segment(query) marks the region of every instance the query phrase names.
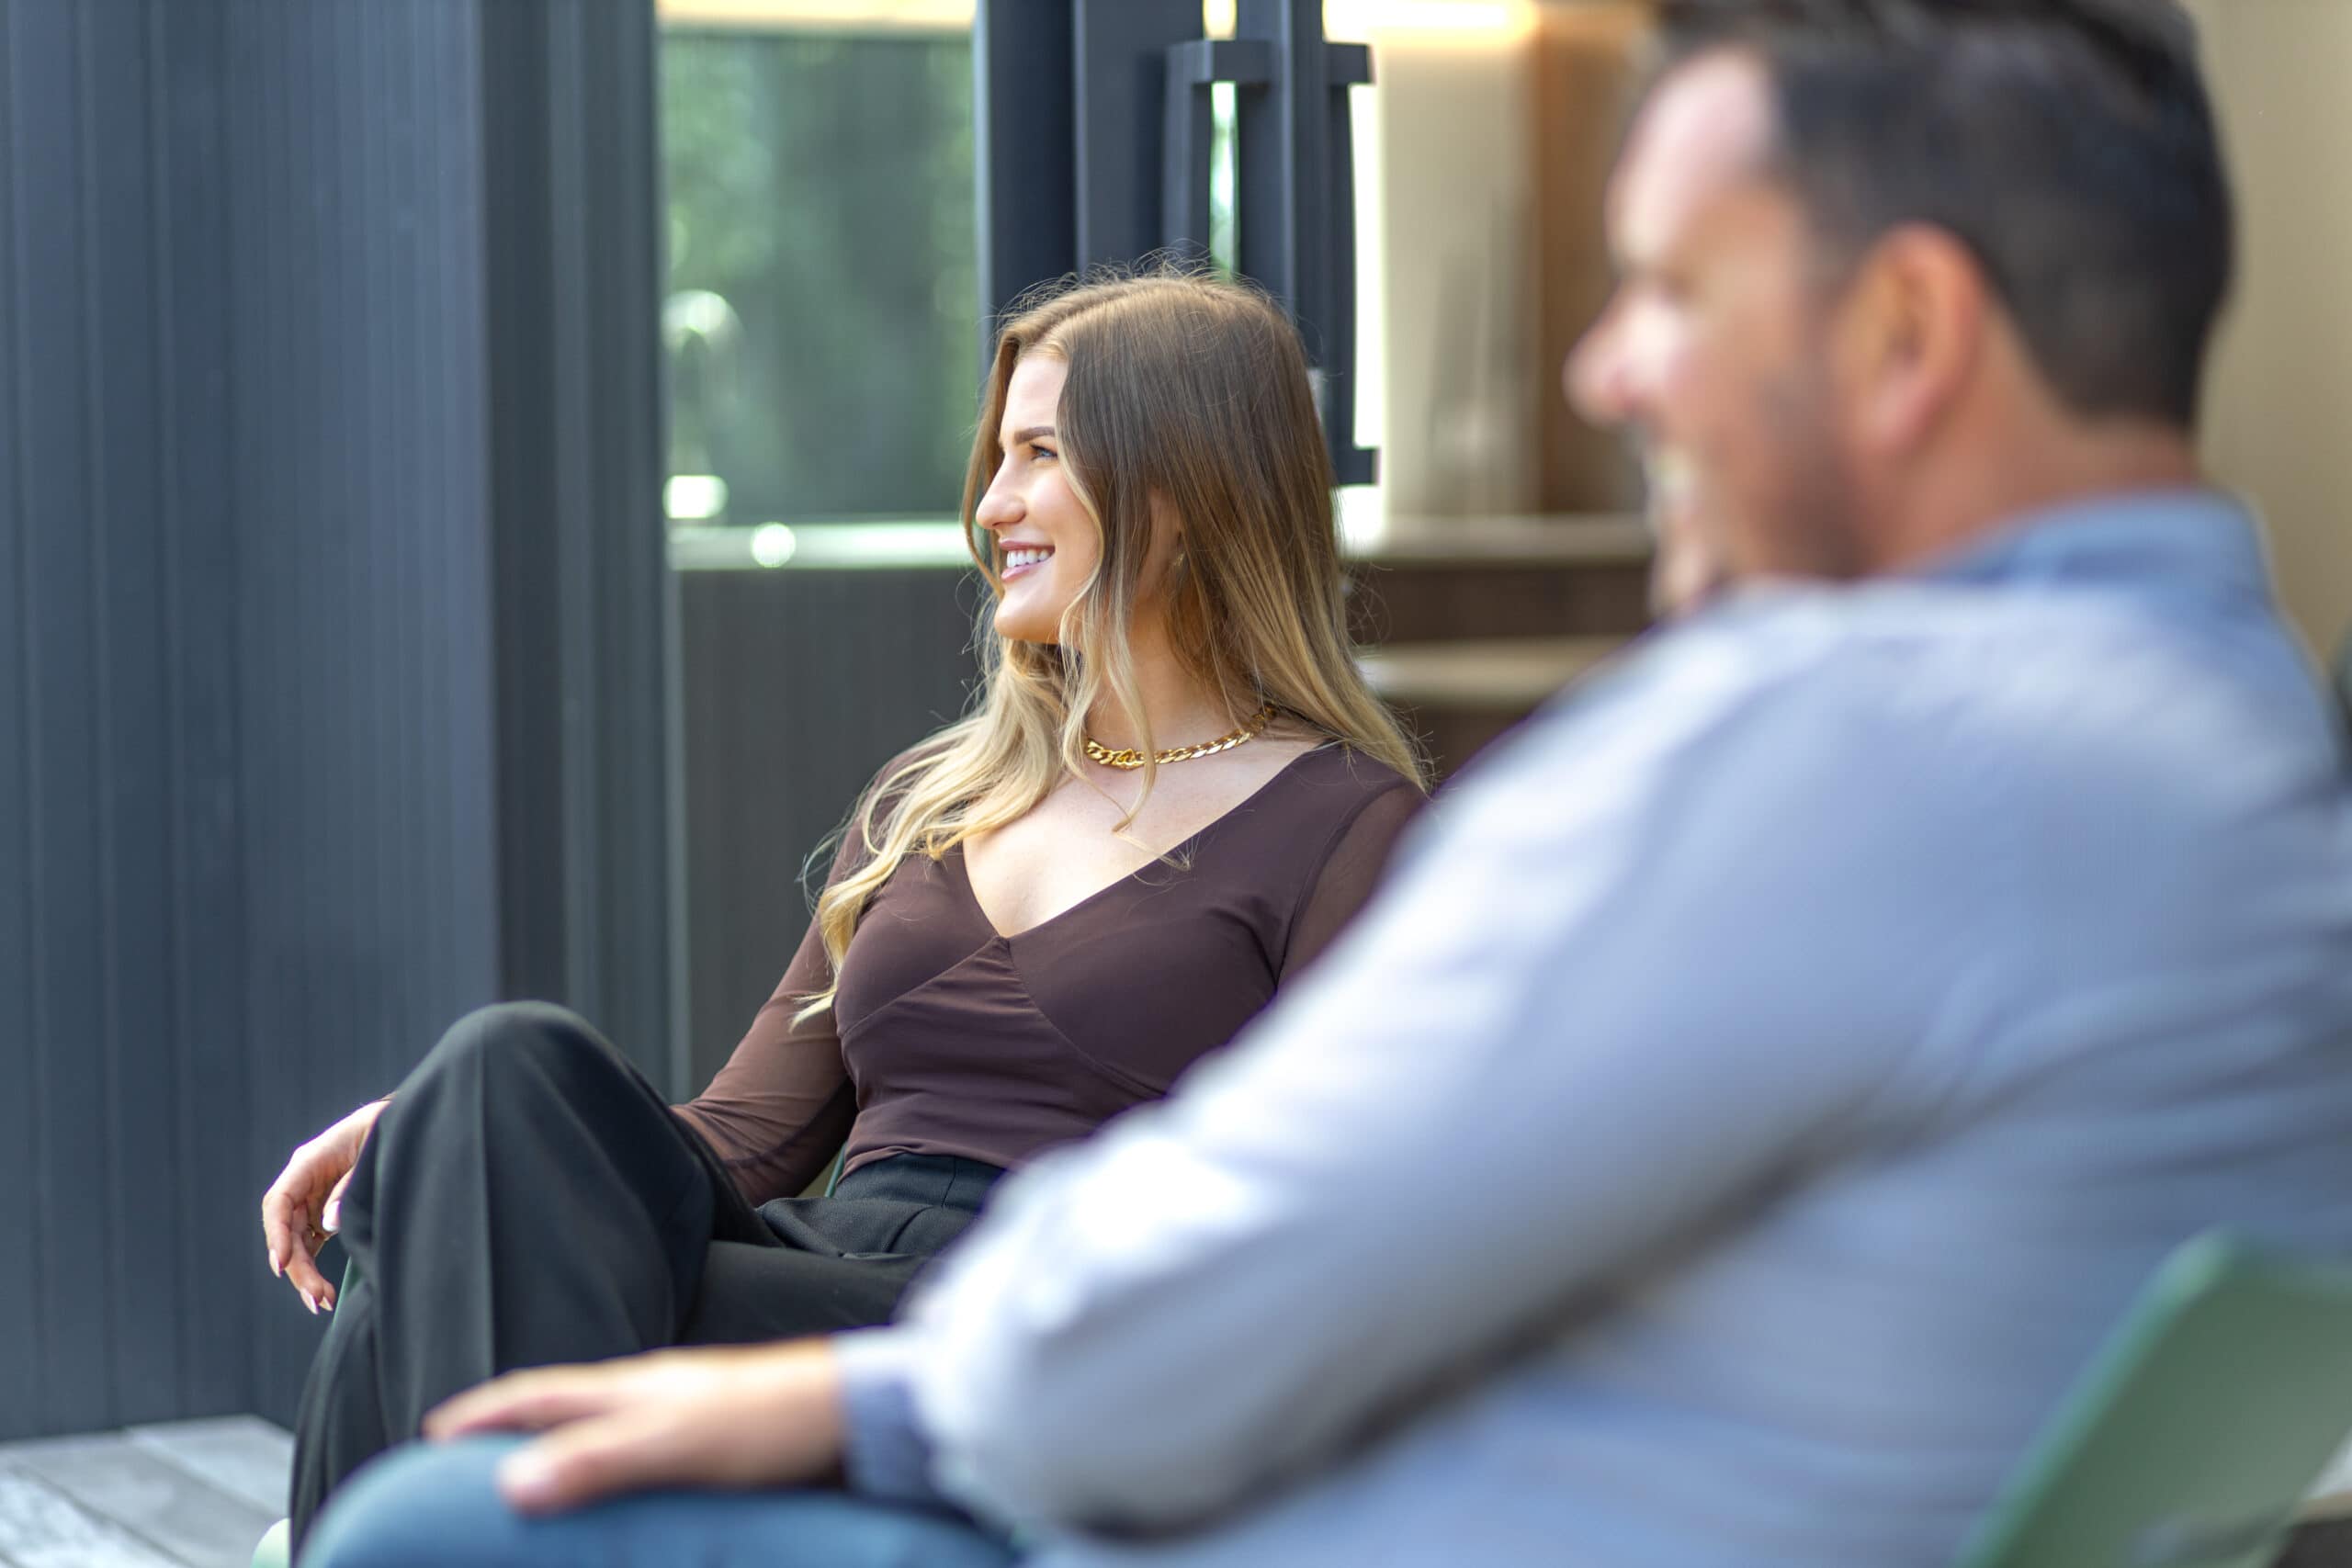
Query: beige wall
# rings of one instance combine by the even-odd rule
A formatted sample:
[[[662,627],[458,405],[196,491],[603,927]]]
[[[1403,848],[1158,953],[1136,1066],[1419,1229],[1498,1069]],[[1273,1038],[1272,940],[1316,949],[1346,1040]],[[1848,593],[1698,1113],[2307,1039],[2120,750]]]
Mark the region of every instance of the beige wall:
[[[1498,0],[1463,9],[1458,26],[1394,25],[1371,28],[1379,86],[1359,110],[1361,276],[1365,412],[1382,450],[1384,501],[1397,515],[1419,517],[1610,510],[1635,503],[1636,480],[1616,439],[1600,437],[1572,420],[1559,387],[1562,358],[1605,298],[1610,277],[1600,232],[1600,187],[1617,141],[1634,50],[1648,16],[1640,0]],[[1411,23],[1446,15],[1427,6],[1397,9]]]
[[[2241,282],[2208,393],[2207,458],[2219,478],[2256,500],[2271,523],[2278,579],[2287,605],[2316,645],[2332,651],[2352,626],[2352,4],[2343,0],[2190,0],[2204,28],[2207,53],[2240,193],[2245,243]]]
[[[1358,119],[1361,162],[1377,172],[1362,200],[1359,227],[1364,306],[1374,314],[1362,343],[1369,415],[1376,415],[1385,503],[1401,515],[1518,513],[1530,506],[1537,431],[1523,395],[1530,355],[1528,278],[1521,263],[1531,218],[1527,20],[1510,12],[1494,27],[1372,30],[1378,85]]]

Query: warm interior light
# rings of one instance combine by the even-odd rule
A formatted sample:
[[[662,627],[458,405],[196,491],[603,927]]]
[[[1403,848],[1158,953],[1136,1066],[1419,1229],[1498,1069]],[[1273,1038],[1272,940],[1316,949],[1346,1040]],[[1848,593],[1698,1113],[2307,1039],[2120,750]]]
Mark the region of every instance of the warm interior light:
[[[1326,35],[1335,39],[1365,39],[1379,32],[1515,32],[1527,27],[1532,19],[1532,0],[1324,0]],[[1231,37],[1235,28],[1238,0],[1204,0],[1204,32],[1211,37]]]
[[[1326,35],[1336,38],[1366,39],[1391,33],[1510,34],[1525,30],[1533,21],[1532,0],[1325,0]]]

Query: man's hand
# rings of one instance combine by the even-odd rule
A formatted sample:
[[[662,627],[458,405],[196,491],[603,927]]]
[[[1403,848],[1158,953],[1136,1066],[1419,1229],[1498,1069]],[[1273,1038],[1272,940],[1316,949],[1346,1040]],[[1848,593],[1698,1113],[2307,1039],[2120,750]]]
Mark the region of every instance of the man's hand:
[[[547,1436],[511,1455],[500,1468],[500,1488],[510,1504],[527,1514],[563,1511],[606,1496],[663,1487],[744,1489],[809,1483],[836,1470],[843,1443],[839,1377],[831,1347],[820,1338],[765,1347],[673,1349],[590,1365],[528,1370],[492,1381],[449,1401],[426,1416],[424,1436],[435,1440],[503,1430],[543,1431]]]

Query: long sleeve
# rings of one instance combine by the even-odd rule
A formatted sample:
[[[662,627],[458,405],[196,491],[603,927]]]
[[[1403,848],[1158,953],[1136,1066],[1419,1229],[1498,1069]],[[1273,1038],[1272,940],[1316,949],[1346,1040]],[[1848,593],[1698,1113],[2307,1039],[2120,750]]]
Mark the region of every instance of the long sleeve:
[[[1370,900],[1389,864],[1400,839],[1425,804],[1425,797],[1410,784],[1403,782],[1367,801],[1340,826],[1317,874],[1294,915],[1281,969],[1282,982],[1287,985],[1332,943]]]
[[[1920,726],[1795,670],[1761,671],[1705,637],[1680,653],[1657,654],[1574,710],[1554,712],[1439,807],[1373,909],[1248,1034],[1155,1105],[1015,1179],[910,1314],[902,1375],[943,1488],[987,1513],[1054,1529],[1159,1530],[1195,1523],[1331,1458],[1726,1218],[1853,1129],[1939,1023],[1930,999],[1964,989],[1982,929],[1981,862],[1947,847],[1970,842],[1979,808]],[[1942,887],[1937,922],[1890,924],[1873,890],[1907,883]]]
[[[778,985],[725,1064],[701,1095],[673,1111],[714,1149],[747,1201],[754,1205],[803,1191],[842,1145],[856,1114],[855,1096],[831,1009],[801,1022],[794,1020],[808,1000],[832,987],[831,965],[813,919]],[[852,871],[871,851],[852,821],[827,875],[828,887]],[[876,777],[876,786],[890,778],[915,752],[895,758]]]
[[[844,1429],[843,1474],[849,1491],[897,1503],[934,1508],[948,1501],[933,1483],[931,1472],[933,1453],[913,1409],[910,1369],[920,1337],[902,1328],[885,1327],[848,1331],[830,1337],[841,1380]]]
[[[700,1096],[673,1111],[712,1147],[746,1200],[754,1205],[803,1190],[841,1145],[854,1117],[855,1105],[831,1010],[797,1023],[794,1017],[808,998],[822,993],[832,982],[830,964],[813,920],[788,968],[721,1069]]]

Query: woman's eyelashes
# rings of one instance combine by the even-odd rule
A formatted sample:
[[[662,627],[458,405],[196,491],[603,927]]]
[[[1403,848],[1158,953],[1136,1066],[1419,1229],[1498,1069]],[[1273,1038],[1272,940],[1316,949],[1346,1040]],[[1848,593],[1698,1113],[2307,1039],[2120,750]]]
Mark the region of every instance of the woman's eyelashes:
[[[1054,449],[1048,446],[1034,443],[1023,443],[1015,448],[1012,455],[1000,457],[999,472],[1015,467],[1020,454],[1026,452],[1031,462],[1046,461],[1057,461],[1057,455]]]

